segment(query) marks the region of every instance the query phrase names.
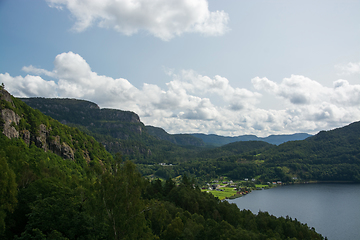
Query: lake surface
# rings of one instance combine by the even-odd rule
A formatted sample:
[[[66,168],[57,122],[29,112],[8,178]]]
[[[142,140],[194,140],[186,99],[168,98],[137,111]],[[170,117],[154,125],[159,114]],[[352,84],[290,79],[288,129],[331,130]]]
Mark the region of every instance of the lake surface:
[[[260,211],[269,213],[278,217],[282,216],[284,217],[288,216],[301,222],[306,224],[310,227],[314,227],[316,231],[331,240],[347,240],[360,239],[360,184],[297,184],[277,187],[266,190],[256,190],[245,196],[232,200],[227,200],[231,203],[235,203],[241,209],[248,209],[256,214]]]

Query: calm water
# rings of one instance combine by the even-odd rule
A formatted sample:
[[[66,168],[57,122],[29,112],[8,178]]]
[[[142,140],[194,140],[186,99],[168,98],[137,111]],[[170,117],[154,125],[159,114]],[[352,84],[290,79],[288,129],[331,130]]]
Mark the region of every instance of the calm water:
[[[303,223],[307,223],[308,227],[314,227],[316,231],[331,240],[349,240],[360,239],[360,184],[303,184],[299,185],[291,185],[278,187],[266,190],[262,190],[254,191],[243,197],[228,201],[236,204],[241,209],[248,209],[255,213],[262,211],[266,211],[273,215],[286,217],[287,215],[293,219],[296,218]]]

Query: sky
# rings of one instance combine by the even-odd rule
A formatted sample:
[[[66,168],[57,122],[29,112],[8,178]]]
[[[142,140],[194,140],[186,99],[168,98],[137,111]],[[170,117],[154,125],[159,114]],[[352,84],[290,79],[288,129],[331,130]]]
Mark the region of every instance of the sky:
[[[201,133],[234,136],[252,134],[263,137],[273,134],[307,133],[314,134],[322,130],[330,130],[360,120],[360,0],[196,0],[0,0],[0,81],[11,94],[17,97],[36,97],[85,99],[96,103],[102,108],[112,108],[136,112],[144,124],[162,128],[169,133]]]

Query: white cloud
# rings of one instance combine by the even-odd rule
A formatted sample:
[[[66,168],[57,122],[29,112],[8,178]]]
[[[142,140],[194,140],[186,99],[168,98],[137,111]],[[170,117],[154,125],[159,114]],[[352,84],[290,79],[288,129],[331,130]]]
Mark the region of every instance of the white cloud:
[[[183,70],[177,74],[173,72],[169,73],[170,80],[163,89],[153,84],[145,83],[141,88],[137,88],[126,79],[103,76],[93,72],[87,62],[79,55],[72,52],[59,54],[55,59],[53,71],[36,68],[32,66],[24,67],[23,70],[34,75],[12,77],[8,73],[0,74],[0,82],[4,83],[7,90],[15,96],[22,97],[47,97],[78,98],[92,101],[103,107],[108,107],[137,112],[145,124],[161,127],[171,133],[198,132],[231,135],[254,134],[261,136],[299,132],[315,133],[320,130],[343,126],[348,123],[360,120],[360,85],[352,85],[348,81],[340,79],[334,82],[332,87],[326,87],[315,81],[300,75],[293,75],[284,79],[279,83],[263,78],[256,77],[251,80],[258,93],[242,88],[236,88],[231,85],[229,80],[220,76],[209,77],[201,75],[192,70]],[[259,107],[261,101],[267,101],[260,92],[267,92],[271,97],[283,100],[283,106],[272,109],[263,109]],[[45,80],[38,75],[45,75],[55,80]]]
[[[55,75],[52,72],[42,69],[37,68],[31,65],[29,66],[25,66],[21,69],[24,71],[29,73],[33,73],[37,75],[45,75],[53,77]]]
[[[359,106],[360,102],[360,85],[350,85],[348,81],[340,79],[334,82],[333,94],[331,96],[331,102],[335,103],[339,105],[350,106]]]
[[[126,35],[132,35],[141,30],[146,30],[151,34],[163,40],[169,40],[175,36],[179,36],[187,32],[195,32],[211,36],[223,35],[228,29],[227,24],[229,20],[228,14],[223,11],[218,11],[210,12],[208,8],[208,0],[151,0],[90,0],[86,1],[78,0],[47,0],[49,6],[61,9],[65,6],[77,20],[73,28],[77,31],[82,31],[95,24],[103,28],[112,28]]]
[[[20,76],[14,77],[11,76],[7,73],[4,74],[0,73],[0,82],[4,83],[7,90],[12,94],[18,97],[35,97],[39,96],[46,97],[57,97],[56,89],[57,87],[55,81],[47,81],[38,76],[34,76],[28,75],[24,77]]]
[[[356,63],[350,62],[349,63],[345,65],[341,64],[335,66],[335,68],[336,68],[340,71],[339,75],[345,75],[360,74],[360,62],[354,62]]]
[[[267,92],[275,95],[279,97],[287,100],[291,103],[297,105],[305,105],[317,103],[322,101],[326,99],[329,93],[330,89],[323,86],[319,83],[303,76],[297,75],[291,75],[291,78],[284,78],[282,82],[278,84],[265,78],[261,78],[257,77],[251,80],[254,86],[258,90],[263,90]]]

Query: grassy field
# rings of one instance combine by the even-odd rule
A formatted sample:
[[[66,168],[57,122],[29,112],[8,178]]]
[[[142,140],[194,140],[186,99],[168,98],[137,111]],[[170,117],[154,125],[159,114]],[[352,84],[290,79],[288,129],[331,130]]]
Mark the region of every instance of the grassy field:
[[[224,198],[229,198],[235,195],[237,191],[233,188],[227,187],[223,187],[219,189],[223,190],[225,191],[208,190],[201,190],[204,191],[208,192],[212,194],[216,197],[217,197],[221,200],[226,199]]]

